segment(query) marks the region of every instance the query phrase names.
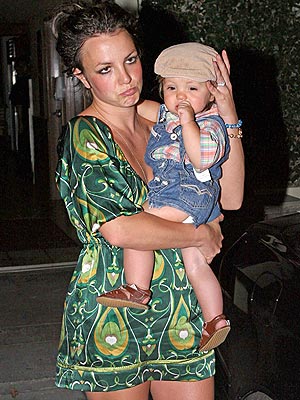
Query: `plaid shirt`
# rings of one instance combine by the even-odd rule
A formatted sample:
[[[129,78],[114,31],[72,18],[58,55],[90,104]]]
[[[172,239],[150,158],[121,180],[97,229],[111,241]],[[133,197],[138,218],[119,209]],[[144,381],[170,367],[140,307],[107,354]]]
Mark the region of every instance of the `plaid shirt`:
[[[203,120],[199,121],[200,118],[212,115],[218,115],[216,106],[214,106],[209,110],[195,115],[195,119],[199,126],[200,132],[200,152],[201,166],[198,172],[201,172],[209,168],[217,162],[224,156],[225,150],[225,142],[224,133],[218,122],[212,119],[210,120]],[[157,149],[156,151],[155,158],[165,158],[180,161],[179,142],[175,142],[163,149]],[[180,124],[178,116],[167,112],[166,117],[166,129],[169,134],[173,133],[175,128],[177,128]],[[190,162],[186,154],[185,162],[188,163]]]

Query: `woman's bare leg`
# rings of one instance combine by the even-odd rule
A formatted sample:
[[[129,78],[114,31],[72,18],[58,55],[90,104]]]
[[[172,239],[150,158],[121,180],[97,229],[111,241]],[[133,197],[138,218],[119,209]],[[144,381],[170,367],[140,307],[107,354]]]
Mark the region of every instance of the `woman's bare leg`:
[[[189,381],[185,382],[181,381],[152,381],[150,389],[153,400],[185,400],[214,400],[214,379],[215,378],[211,377],[204,380],[195,382],[193,381]]]
[[[87,392],[85,393],[87,400],[148,400],[149,398],[150,382],[146,382],[132,388],[111,392],[106,393],[102,392],[101,393],[91,392]]]

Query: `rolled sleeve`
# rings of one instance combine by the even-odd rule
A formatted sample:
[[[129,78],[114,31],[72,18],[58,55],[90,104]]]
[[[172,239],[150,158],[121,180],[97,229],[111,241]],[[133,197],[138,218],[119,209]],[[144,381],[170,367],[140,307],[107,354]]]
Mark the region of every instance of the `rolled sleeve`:
[[[79,117],[70,122],[66,129],[63,155],[58,163],[56,180],[61,195],[68,207],[72,207],[72,216],[77,215],[78,219],[77,223],[84,224],[87,231],[91,233],[95,231],[95,227],[99,228],[102,224],[122,215],[129,216],[142,211],[141,193],[137,189],[138,178],[118,149],[112,139],[109,129],[104,125],[95,123],[92,118]],[[74,214],[74,207],[77,212]]]
[[[211,167],[223,157],[225,152],[225,147],[226,143],[224,130],[221,125],[217,120],[209,119],[209,118],[199,122],[200,132],[201,132],[200,139],[201,161],[201,167],[199,171],[203,171]]]

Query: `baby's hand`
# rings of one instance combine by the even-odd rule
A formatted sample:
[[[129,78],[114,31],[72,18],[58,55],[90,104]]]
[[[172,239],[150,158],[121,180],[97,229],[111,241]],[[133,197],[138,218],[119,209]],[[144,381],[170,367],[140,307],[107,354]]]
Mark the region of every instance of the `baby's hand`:
[[[185,100],[183,101],[181,101],[178,105],[178,110],[177,110],[181,126],[189,122],[194,121],[194,111],[189,101]]]

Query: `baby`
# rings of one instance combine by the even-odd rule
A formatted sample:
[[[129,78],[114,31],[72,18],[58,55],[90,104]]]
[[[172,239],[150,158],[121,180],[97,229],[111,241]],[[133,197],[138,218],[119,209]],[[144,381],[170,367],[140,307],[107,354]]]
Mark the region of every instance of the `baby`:
[[[154,178],[148,183],[149,189],[148,200],[144,205],[144,210],[165,219],[189,223],[193,223],[196,227],[213,220],[220,215],[219,199],[220,189],[218,181],[221,175],[221,164],[228,158],[229,148],[228,134],[224,122],[219,115],[213,96],[205,82],[210,81],[219,86],[224,86],[225,82],[217,83],[214,63],[217,53],[212,47],[192,42],[172,46],[162,51],[155,63],[154,70],[160,80],[160,90],[163,95],[164,103],[160,107],[156,123],[152,129],[145,157],[146,162],[152,167]],[[230,329],[230,324],[223,314],[222,292],[218,280],[198,248],[181,249],[187,275],[202,309],[205,322],[199,350],[206,351],[218,346],[224,341]],[[116,289],[101,295],[96,300],[101,304],[113,307],[132,307],[146,309],[151,298],[150,284],[153,272],[154,256],[153,251],[138,251],[124,248],[124,265],[126,284]]]

